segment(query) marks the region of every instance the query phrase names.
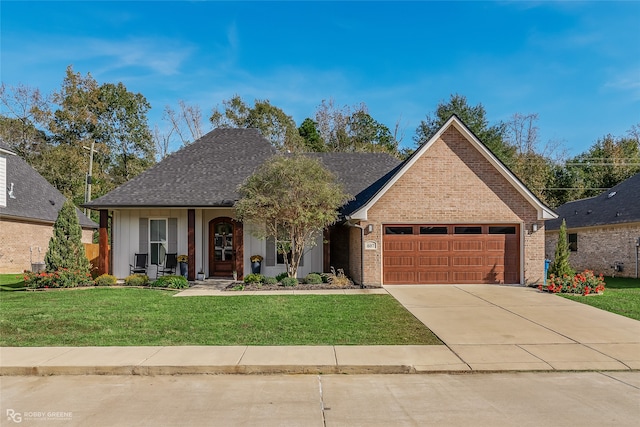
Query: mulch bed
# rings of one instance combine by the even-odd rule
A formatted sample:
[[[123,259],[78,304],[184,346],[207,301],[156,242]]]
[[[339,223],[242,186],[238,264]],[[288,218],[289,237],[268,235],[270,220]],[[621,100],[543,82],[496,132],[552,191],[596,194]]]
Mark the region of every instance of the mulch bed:
[[[331,290],[354,289],[364,289],[358,285],[352,284],[345,286],[338,286],[327,283],[317,284],[299,284],[295,286],[284,286],[280,284],[258,284],[254,283],[246,284],[242,282],[235,282],[222,289],[224,291],[233,291],[237,292],[246,291],[288,291],[311,290]],[[244,284],[244,290],[239,288]]]

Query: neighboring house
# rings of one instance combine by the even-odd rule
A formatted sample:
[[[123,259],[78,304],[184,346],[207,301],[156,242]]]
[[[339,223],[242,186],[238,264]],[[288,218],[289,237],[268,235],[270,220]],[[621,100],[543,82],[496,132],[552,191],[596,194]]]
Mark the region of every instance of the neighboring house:
[[[357,283],[365,285],[439,283],[535,283],[544,279],[544,221],[555,217],[554,213],[538,199],[454,116],[435,135],[404,162],[382,153],[310,153],[332,171],[355,198],[341,209],[341,221],[327,230],[317,244],[305,253],[298,275],[340,267]],[[229,276],[236,270],[240,278],[251,271],[249,258],[253,255],[264,256],[262,273],[271,277],[285,270],[272,239],[260,240],[251,235],[252,225],[234,221],[234,203],[238,199],[237,186],[276,151],[255,129],[216,129],[170,156],[139,176],[87,205],[101,211],[101,242],[106,249],[108,218],[112,217],[113,274],[121,278],[127,275],[135,253],[149,253],[151,263],[149,272],[152,276],[164,252],[189,254],[189,278],[193,279],[197,270],[203,269],[208,276]],[[106,252],[100,252],[106,266]]]
[[[559,230],[562,220],[566,221],[567,233],[570,249],[570,265],[577,270],[590,269],[597,273],[628,277],[638,277],[638,245],[640,241],[640,173],[639,173],[597,196],[567,203],[557,208],[558,219],[547,222],[546,254],[548,258],[553,258]]]
[[[43,263],[53,231],[53,224],[57,218],[58,212],[66,201],[65,197],[34,169],[21,158],[10,151],[9,147],[0,142],[0,273],[17,273],[32,269],[32,264]],[[77,210],[80,224],[83,229],[82,238],[83,243],[91,243],[93,233],[99,226]]]

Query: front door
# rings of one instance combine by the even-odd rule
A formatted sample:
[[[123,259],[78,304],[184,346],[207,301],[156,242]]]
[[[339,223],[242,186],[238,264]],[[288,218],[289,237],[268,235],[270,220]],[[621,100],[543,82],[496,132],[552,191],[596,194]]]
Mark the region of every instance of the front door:
[[[209,222],[209,276],[218,276],[231,277],[234,271],[238,271],[238,275],[242,277],[242,224],[227,217],[216,218]]]

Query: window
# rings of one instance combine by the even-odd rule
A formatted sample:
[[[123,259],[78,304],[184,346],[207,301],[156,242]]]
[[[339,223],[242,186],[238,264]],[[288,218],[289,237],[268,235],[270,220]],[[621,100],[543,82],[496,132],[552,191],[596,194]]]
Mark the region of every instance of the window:
[[[489,234],[516,234],[516,227],[514,226],[490,226],[489,229]]]
[[[480,226],[457,226],[459,227],[455,227],[455,234],[482,234],[482,227]]]
[[[420,229],[420,234],[425,235],[443,235],[448,234],[448,227],[446,226],[421,226]]]
[[[150,263],[154,265],[163,264],[166,251],[167,239],[167,219],[150,219]]]
[[[389,226],[385,227],[385,234],[402,235],[409,235],[413,234],[413,227],[411,226]]]
[[[573,252],[577,251],[578,249],[578,238],[577,233],[570,233],[572,234],[568,234],[568,242],[569,250]]]
[[[276,264],[283,265],[285,264],[284,254],[280,251],[286,250],[287,254],[287,260],[291,263],[292,253],[291,249],[290,241],[286,240],[275,240],[276,254]]]

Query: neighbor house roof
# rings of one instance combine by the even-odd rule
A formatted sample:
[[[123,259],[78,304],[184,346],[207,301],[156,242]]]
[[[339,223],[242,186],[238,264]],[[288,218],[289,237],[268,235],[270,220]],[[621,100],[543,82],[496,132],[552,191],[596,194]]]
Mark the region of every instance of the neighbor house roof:
[[[276,154],[276,149],[255,129],[216,129],[191,144],[172,154],[142,174],[105,195],[87,204],[91,208],[165,207],[231,207],[239,197],[237,187],[268,158]],[[335,174],[348,193],[356,197],[347,207],[355,206],[364,202],[380,178],[399,165],[400,161],[387,154],[379,153],[308,153],[313,157],[319,158],[326,167]]]
[[[6,160],[6,177],[7,189],[1,189],[7,192],[6,207],[0,207],[0,217],[49,223],[54,223],[66,199],[62,194],[24,160],[16,155],[7,155]],[[84,215],[80,210],[76,209],[80,225],[84,228],[99,228],[97,224]],[[0,142],[0,150],[5,153],[13,154],[7,145]]]
[[[399,179],[403,176],[424,152],[428,150],[442,135],[444,132],[452,126],[462,134],[496,169],[529,203],[537,209],[538,215],[538,219],[552,219],[557,217],[553,210],[547,206],[541,201],[503,164],[473,133],[456,115],[452,115],[438,131],[435,135],[422,145],[407,159],[403,163],[384,179],[379,182],[379,187],[373,196],[369,198],[366,202],[352,212],[351,217],[354,219],[366,220],[368,209],[372,207],[394,184]]]
[[[549,221],[545,225],[547,230],[558,230],[564,218],[567,228],[576,228],[605,225],[619,224],[633,222],[640,222],[640,173],[637,174],[595,197],[569,202],[555,209],[559,216],[557,220]]]

